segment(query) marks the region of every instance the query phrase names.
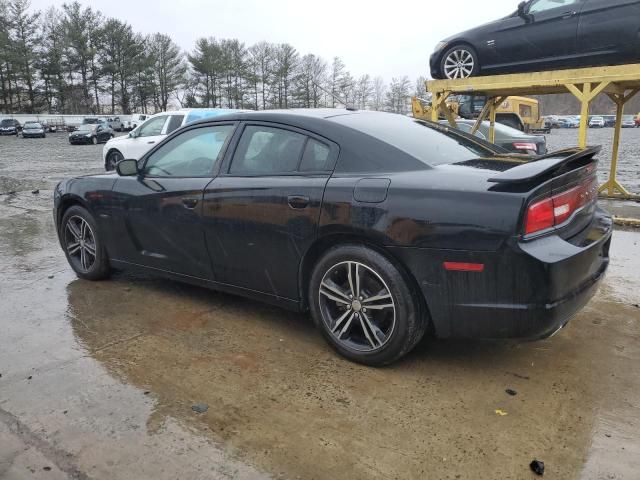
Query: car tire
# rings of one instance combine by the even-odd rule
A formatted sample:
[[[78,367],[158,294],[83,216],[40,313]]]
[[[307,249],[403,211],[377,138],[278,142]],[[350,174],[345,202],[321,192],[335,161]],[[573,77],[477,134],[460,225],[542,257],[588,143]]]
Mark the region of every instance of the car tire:
[[[91,140],[91,141],[93,145],[97,145],[98,144],[98,140],[97,136],[93,136]]]
[[[337,352],[352,361],[372,366],[383,366],[394,362],[412,350],[425,333],[427,324],[419,299],[421,294],[395,264],[379,252],[361,245],[343,245],[332,249],[325,253],[315,265],[309,284],[309,303],[312,317],[328,342]]]
[[[114,171],[118,162],[125,158],[119,150],[113,150],[108,153],[105,166],[105,170],[110,171]]]
[[[109,259],[103,243],[99,236],[97,226],[93,217],[86,209],[75,204],[65,212],[61,221],[59,230],[60,240],[68,261],[70,265],[78,277],[89,280],[99,280],[107,278],[110,273]]]
[[[470,45],[460,44],[451,47],[445,51],[441,58],[440,65],[440,72],[443,79],[447,79],[466,78],[478,75],[480,71],[480,66],[477,53]]]

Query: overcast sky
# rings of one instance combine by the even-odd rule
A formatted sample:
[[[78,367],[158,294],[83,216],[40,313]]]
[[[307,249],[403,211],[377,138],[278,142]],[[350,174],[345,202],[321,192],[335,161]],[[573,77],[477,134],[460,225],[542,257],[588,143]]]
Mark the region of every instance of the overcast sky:
[[[293,0],[116,0],[101,1],[79,0],[83,4],[101,10],[104,15],[126,21],[137,31],[145,34],[159,32],[168,34],[185,50],[190,51],[198,37],[237,38],[248,46],[262,40],[277,43],[289,42],[302,54],[313,53],[329,61],[335,56],[341,57],[354,77],[368,72],[372,76],[382,76],[387,81],[396,76],[408,75],[412,81],[419,76],[428,74],[428,58],[436,43],[446,37],[466,29],[507,15],[516,10],[518,0],[448,0],[444,1],[424,0],[321,0],[317,1]],[[64,0],[32,0],[32,8],[45,9],[52,5],[60,7]]]

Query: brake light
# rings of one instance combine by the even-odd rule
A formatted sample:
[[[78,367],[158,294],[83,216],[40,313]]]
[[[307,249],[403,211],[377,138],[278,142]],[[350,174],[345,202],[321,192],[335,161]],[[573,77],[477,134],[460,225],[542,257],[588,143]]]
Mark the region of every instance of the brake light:
[[[513,147],[517,150],[537,151],[537,146],[535,143],[531,142],[513,142]]]
[[[596,198],[597,194],[597,178],[590,178],[583,182],[579,185],[570,189],[534,203],[528,207],[525,223],[525,234],[530,234],[560,225],[568,219],[579,209]]]

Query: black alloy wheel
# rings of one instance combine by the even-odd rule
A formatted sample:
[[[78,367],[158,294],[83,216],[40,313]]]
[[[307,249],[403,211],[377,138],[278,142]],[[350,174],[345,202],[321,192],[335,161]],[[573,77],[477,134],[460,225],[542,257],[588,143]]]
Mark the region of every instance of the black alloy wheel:
[[[91,280],[96,280],[108,277],[110,270],[107,254],[97,234],[97,227],[92,216],[85,208],[76,205],[71,207],[65,212],[60,225],[60,238],[69,264],[79,277]]]
[[[317,264],[312,275],[309,290],[309,299],[312,316],[328,341],[339,353],[353,361],[374,366],[391,363],[411,350],[424,334],[427,323],[416,293],[404,274],[388,259],[377,251],[358,245],[346,245],[329,250]]]

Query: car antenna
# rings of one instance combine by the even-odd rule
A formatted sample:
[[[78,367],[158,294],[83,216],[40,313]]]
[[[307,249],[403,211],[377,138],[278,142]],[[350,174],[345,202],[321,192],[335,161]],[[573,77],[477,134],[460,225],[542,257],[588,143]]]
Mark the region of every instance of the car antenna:
[[[342,99],[336,94],[327,90],[320,85],[316,82],[314,80],[313,85],[322,91],[326,94],[329,95],[335,100],[339,103],[345,105],[345,109],[348,111],[358,111],[358,110],[355,106],[351,105],[349,105],[346,101]]]

